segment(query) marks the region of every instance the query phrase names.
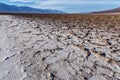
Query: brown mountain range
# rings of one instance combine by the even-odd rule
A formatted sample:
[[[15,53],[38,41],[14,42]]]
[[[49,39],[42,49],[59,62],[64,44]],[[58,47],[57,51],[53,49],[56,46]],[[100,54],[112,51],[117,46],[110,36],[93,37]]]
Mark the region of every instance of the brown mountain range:
[[[94,13],[120,13],[120,7],[116,8],[108,10],[101,11],[91,12]]]

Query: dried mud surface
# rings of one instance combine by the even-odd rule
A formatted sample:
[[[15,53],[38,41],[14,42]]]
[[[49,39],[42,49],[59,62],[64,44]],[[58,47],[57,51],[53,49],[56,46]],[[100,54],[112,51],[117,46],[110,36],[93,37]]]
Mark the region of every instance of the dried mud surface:
[[[47,15],[43,14],[39,15],[38,14],[34,15],[23,14],[19,15],[0,15],[0,80],[120,80],[120,16],[118,15],[63,15],[50,15],[52,14]]]

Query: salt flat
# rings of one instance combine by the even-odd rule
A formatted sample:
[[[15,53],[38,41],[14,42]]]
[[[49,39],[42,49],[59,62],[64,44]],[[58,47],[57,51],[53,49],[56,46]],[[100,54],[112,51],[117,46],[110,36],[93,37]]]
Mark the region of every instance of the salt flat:
[[[100,15],[65,15],[11,15],[0,15],[0,80],[120,80],[120,26],[119,21],[120,23],[120,18],[117,14],[117,16],[106,15],[108,16]]]

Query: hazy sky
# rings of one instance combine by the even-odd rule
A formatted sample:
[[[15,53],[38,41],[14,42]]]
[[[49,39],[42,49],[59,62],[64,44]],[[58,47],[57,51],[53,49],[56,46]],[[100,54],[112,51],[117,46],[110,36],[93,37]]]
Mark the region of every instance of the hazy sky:
[[[61,10],[66,12],[75,13],[82,13],[89,12],[98,11],[110,9],[120,7],[120,0],[0,0],[0,2],[9,4],[13,5],[24,6],[28,6],[37,8],[46,9],[52,9]]]

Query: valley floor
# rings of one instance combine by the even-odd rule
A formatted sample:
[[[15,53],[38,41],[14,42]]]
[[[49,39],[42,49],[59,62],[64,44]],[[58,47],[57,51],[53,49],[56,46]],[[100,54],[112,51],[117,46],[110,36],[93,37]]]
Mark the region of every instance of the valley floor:
[[[45,16],[47,15],[41,15],[42,17],[30,15],[21,16],[19,15],[0,15],[0,80],[120,80],[120,26],[119,21],[120,23],[120,18],[116,16],[105,16],[95,15],[97,16],[91,15],[89,16],[85,15],[81,16],[77,15],[76,16],[72,15],[67,16],[65,15],[51,15]]]

